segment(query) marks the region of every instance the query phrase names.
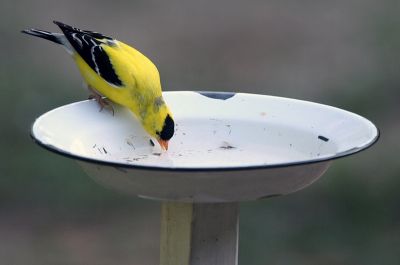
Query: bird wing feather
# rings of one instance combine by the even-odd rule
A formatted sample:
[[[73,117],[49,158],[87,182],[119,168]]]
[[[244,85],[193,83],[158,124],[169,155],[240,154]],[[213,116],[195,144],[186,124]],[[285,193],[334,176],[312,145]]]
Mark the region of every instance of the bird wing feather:
[[[75,28],[60,22],[55,22],[62,30],[66,38],[73,48],[94,71],[106,81],[113,86],[122,87],[123,83],[117,74],[107,52],[105,51],[104,46],[111,46],[115,45],[115,40],[112,38],[97,32],[82,30]]]

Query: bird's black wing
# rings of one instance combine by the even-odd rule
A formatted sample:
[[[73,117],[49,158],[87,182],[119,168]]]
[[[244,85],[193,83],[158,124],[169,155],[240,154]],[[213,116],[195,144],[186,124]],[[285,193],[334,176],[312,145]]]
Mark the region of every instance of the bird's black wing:
[[[75,28],[60,22],[54,21],[61,29],[68,41],[76,51],[91,68],[105,80],[109,83],[115,86],[123,86],[122,82],[116,74],[112,64],[108,55],[104,50],[101,45],[107,43],[107,45],[113,45],[113,38],[109,37],[97,32],[82,30]],[[106,40],[106,42],[102,41]]]

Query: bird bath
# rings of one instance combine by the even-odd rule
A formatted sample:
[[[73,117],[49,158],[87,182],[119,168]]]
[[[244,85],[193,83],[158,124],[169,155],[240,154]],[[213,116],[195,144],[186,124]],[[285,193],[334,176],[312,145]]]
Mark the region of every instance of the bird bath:
[[[238,236],[238,202],[283,195],[302,189],[320,177],[335,159],[356,153],[367,148],[377,141],[380,133],[371,122],[360,116],[334,107],[292,99],[243,93],[197,92],[164,92],[164,99],[172,110],[176,124],[175,136],[170,141],[168,152],[163,152],[155,141],[153,142],[127,109],[115,105],[115,115],[107,111],[99,112],[99,107],[95,101],[82,101],[57,108],[39,117],[32,126],[32,137],[38,144],[47,149],[77,160],[87,174],[100,183],[118,191],[141,197],[162,201],[161,230],[161,265],[208,264],[237,264]]]

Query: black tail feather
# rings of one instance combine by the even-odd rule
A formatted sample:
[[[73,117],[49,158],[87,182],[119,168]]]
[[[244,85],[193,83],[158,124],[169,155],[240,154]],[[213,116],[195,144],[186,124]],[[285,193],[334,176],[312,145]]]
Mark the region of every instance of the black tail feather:
[[[82,30],[77,28],[58,21],[53,21],[53,23],[60,27],[60,28],[65,35],[67,35],[73,33],[80,33],[88,35],[94,38],[100,39],[104,39],[113,40],[113,38],[105,35],[101,33],[95,31],[87,30]]]
[[[28,29],[26,30],[22,30],[21,32],[26,34],[38,37],[49,40],[50,41],[54,42],[58,44],[62,44],[62,43],[58,37],[54,35],[50,32],[36,29]]]

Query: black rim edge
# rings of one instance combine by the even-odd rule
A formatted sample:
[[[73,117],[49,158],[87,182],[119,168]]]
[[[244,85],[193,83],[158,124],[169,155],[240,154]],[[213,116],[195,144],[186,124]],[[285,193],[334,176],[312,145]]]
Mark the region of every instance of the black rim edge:
[[[369,148],[377,142],[380,137],[380,132],[377,127],[377,136],[369,143],[363,147],[351,149],[347,151],[339,153],[332,157],[303,161],[288,163],[266,165],[252,166],[235,167],[213,168],[212,167],[206,168],[170,168],[162,167],[146,166],[130,164],[126,164],[114,162],[109,162],[101,160],[79,156],[62,150],[52,145],[46,144],[42,142],[34,136],[32,129],[30,135],[34,142],[43,148],[48,150],[54,153],[80,161],[87,162],[104,166],[110,166],[120,168],[136,169],[140,170],[161,171],[186,172],[197,171],[203,171],[207,172],[216,171],[237,171],[254,170],[276,168],[280,168],[284,167],[305,165],[331,161],[352,155]]]

